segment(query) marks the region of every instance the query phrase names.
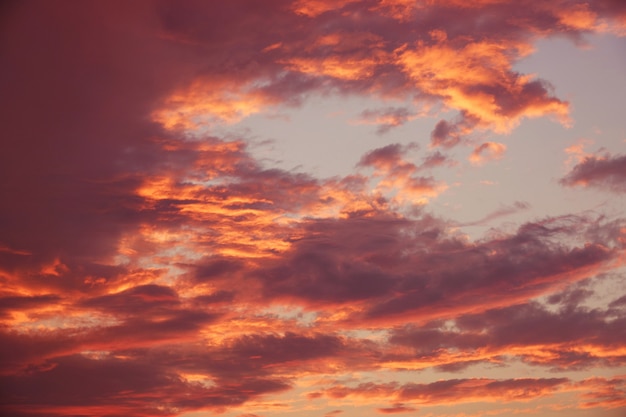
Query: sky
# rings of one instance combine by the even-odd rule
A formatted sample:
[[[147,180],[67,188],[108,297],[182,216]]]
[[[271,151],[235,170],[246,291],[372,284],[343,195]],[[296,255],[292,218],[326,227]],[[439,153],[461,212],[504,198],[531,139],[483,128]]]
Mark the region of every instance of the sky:
[[[626,3],[621,0],[421,0],[39,1],[3,2],[0,12],[0,415],[15,417],[368,417],[389,415],[423,417],[623,417],[626,413],[626,127],[623,101],[626,96]]]

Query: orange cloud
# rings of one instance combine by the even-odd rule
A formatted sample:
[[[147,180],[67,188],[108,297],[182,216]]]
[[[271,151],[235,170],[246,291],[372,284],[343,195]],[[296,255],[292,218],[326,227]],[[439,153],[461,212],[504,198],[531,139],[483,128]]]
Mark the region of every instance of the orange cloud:
[[[574,163],[581,163],[586,157],[593,156],[584,150],[588,146],[594,143],[594,141],[587,139],[581,139],[574,144],[566,148],[564,152],[571,156],[567,158],[566,165],[568,167]]]
[[[507,147],[503,144],[495,142],[486,142],[478,146],[477,146],[469,157],[470,162],[475,165],[481,165],[490,160],[501,159]]]
[[[619,376],[614,378],[591,378],[581,382],[577,385],[581,388],[591,390],[580,395],[583,400],[582,408],[591,408],[600,407],[609,409],[622,407],[626,406],[626,378]]]
[[[382,193],[393,192],[395,200],[401,203],[405,202],[421,204],[425,203],[429,199],[437,196],[447,188],[445,184],[435,182],[432,177],[422,177],[416,175],[420,168],[414,164],[405,160],[403,154],[409,150],[411,146],[403,147],[397,144],[394,144],[371,151],[363,157],[359,163],[359,166],[366,167],[374,167],[375,171],[374,175],[380,178],[375,188]]]
[[[588,4],[577,4],[572,7],[565,8],[557,12],[561,24],[577,30],[596,30],[600,29],[597,22],[597,15],[590,9]]]
[[[295,13],[304,15],[308,17],[313,18],[325,12],[339,9],[348,4],[357,2],[359,0],[343,0],[339,1],[327,0],[299,0],[292,6]]]
[[[542,85],[526,76],[521,76],[512,72],[510,55],[513,51],[522,56],[530,52],[526,44],[515,44],[511,45],[481,41],[462,44],[458,46],[447,40],[445,34],[436,33],[437,44],[429,45],[418,42],[415,48],[404,47],[397,50],[398,61],[418,87],[427,93],[441,97],[447,105],[465,113],[471,118],[475,119],[479,127],[488,128],[500,133],[508,132],[519,123],[520,118],[554,114],[563,122],[567,122],[568,107],[566,103],[547,96],[547,92]],[[509,108],[507,97],[513,97],[524,102],[521,107]]]
[[[239,88],[229,82],[225,85],[220,83],[205,82],[197,80],[188,87],[175,93],[166,99],[160,109],[156,110],[152,115],[153,120],[161,124],[167,129],[195,130],[203,126],[208,126],[217,121],[232,123],[238,121],[247,116],[258,112],[273,102],[258,92],[253,91],[249,88]]]
[[[569,124],[568,103],[552,96],[548,83],[512,71],[514,61],[531,53],[535,34],[553,30],[580,31],[589,30],[590,23],[598,13],[582,3],[573,8],[549,5],[531,10],[526,8],[505,15],[521,17],[509,21],[519,29],[516,36],[505,37],[498,26],[479,37],[466,33],[457,33],[459,29],[454,22],[461,19],[458,9],[464,7],[464,19],[480,20],[485,15],[503,13],[502,1],[485,1],[468,6],[457,2],[435,3],[431,2],[381,1],[361,9],[352,1],[338,3],[319,0],[296,2],[290,10],[306,20],[279,13],[273,19],[277,25],[289,25],[291,20],[299,22],[290,38],[258,39],[260,55],[255,57],[253,66],[245,59],[241,70],[229,77],[221,72],[214,77],[197,78],[193,83],[169,96],[153,114],[155,119],[169,128],[176,126],[192,128],[213,119],[232,121],[263,110],[266,106],[296,100],[307,91],[338,91],[372,94],[387,98],[405,99],[414,96],[421,105],[428,100],[442,101],[448,108],[457,110],[465,121],[464,128],[470,131],[476,128],[508,133],[525,117],[554,116],[564,124]],[[317,29],[312,22],[327,15],[346,22],[359,21],[365,13],[378,24],[369,27],[349,26],[328,30]],[[411,19],[418,21],[424,29],[413,36],[400,36],[384,17],[390,15],[402,23]],[[544,28],[544,19],[555,18],[562,22],[562,28]],[[445,12],[450,15],[450,23],[437,21],[439,14]],[[413,13],[417,10],[431,10],[433,14]],[[204,41],[200,35],[194,42]],[[246,39],[246,47],[253,47]]]

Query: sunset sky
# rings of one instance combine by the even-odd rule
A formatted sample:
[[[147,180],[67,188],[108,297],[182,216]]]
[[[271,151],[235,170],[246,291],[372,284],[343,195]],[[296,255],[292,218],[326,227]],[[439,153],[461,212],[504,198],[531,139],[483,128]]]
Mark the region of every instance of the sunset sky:
[[[626,417],[626,0],[363,0],[71,1],[3,1],[0,15],[0,417],[369,417],[389,415],[419,417]]]

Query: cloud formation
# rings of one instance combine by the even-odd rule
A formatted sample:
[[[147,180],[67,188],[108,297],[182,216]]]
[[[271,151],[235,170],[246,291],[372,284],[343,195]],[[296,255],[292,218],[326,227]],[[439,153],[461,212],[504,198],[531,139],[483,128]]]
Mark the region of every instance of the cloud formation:
[[[560,181],[561,185],[571,186],[595,187],[612,191],[618,193],[622,193],[626,192],[625,184],[626,174],[626,156],[618,155],[615,156],[609,155],[603,156],[588,156],[583,159],[564,177]]]
[[[547,3],[498,1],[312,0],[235,1],[226,2],[96,1],[14,3],[5,7],[0,38],[0,96],[3,146],[0,165],[0,413],[15,416],[180,416],[190,412],[252,417],[307,410],[323,415],[354,415],[345,405],[358,403],[363,414],[430,413],[429,407],[474,403],[558,402],[558,395],[575,395],[571,408],[602,410],[624,407],[624,378],[616,373],[626,365],[626,307],[622,288],[604,306],[592,305],[603,284],[624,271],[625,220],[594,213],[537,216],[509,230],[492,230],[481,238],[467,236],[456,220],[436,215],[430,203],[454,186],[455,177],[503,154],[505,145],[480,136],[510,132],[526,118],[548,116],[568,125],[569,103],[555,95],[548,81],[515,71],[514,63],[531,53],[536,40],[561,35],[578,41],[584,33],[623,30],[626,12],[620,2],[559,0]],[[271,166],[240,131],[228,129],[246,117],[270,109],[297,108],[311,97],[351,96],[380,100],[380,105],[360,114],[383,134],[422,115],[433,121],[432,134],[401,143],[383,143],[363,153],[350,175],[327,178]],[[587,156],[561,182],[564,186],[587,185],[622,193],[624,156]],[[480,375],[483,366],[514,367],[555,375],[518,378]],[[522,200],[481,217],[477,224],[527,209]],[[475,147],[466,168],[455,153],[461,145]],[[575,373],[598,369],[598,376]]]
[[[383,134],[388,132],[395,127],[402,125],[416,117],[407,108],[398,108],[391,107],[387,108],[374,110],[365,110],[361,113],[360,118],[357,122],[364,124],[373,124],[378,125],[377,132],[379,134]]]
[[[477,7],[463,8],[455,1],[417,6],[404,2],[349,1],[340,3],[318,2],[274,2],[264,8],[228,6],[216,14],[207,6],[191,3],[178,8],[168,7],[163,29],[168,38],[193,45],[209,44],[215,39],[228,39],[237,44],[237,52],[226,55],[227,43],[213,45],[210,54],[214,61],[210,68],[237,68],[228,75],[209,70],[209,74],[196,78],[192,84],[169,97],[155,117],[167,126],[194,126],[204,118],[236,119],[259,110],[264,106],[284,102],[297,102],[312,91],[338,91],[345,94],[374,94],[382,97],[413,101],[420,107],[439,103],[459,112],[459,120],[450,131],[466,134],[477,128],[503,132],[510,131],[522,118],[553,115],[563,123],[568,123],[568,104],[552,95],[548,83],[514,71],[511,64],[532,52],[532,43],[536,37],[560,32],[572,36],[596,28],[597,21],[608,12],[599,7],[597,12],[582,3],[555,2],[540,8],[496,2],[486,2]],[[409,118],[407,113],[391,106],[386,111],[365,111],[364,119],[380,118],[382,132]],[[254,26],[255,30],[239,30],[239,21]],[[232,22],[228,27],[215,19],[219,14]],[[200,22],[212,22],[213,31],[209,32],[200,26]],[[439,139],[444,129],[442,124],[432,135]],[[420,26],[420,32],[404,30],[412,24]],[[506,20],[510,27],[506,32],[499,22]],[[358,20],[371,22],[365,27],[359,26]],[[234,20],[234,14],[244,11]]]
[[[495,142],[486,142],[476,147],[469,157],[469,159],[472,164],[479,165],[484,164],[487,160],[501,159],[507,147],[503,144]]]

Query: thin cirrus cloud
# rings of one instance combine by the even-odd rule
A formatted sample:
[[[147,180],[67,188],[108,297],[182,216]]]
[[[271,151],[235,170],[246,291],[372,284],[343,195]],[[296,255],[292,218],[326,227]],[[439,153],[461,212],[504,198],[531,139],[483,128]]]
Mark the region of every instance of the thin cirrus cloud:
[[[375,110],[366,110],[361,113],[361,118],[356,122],[360,124],[371,124],[378,125],[377,132],[379,134],[385,134],[394,128],[404,124],[416,117],[406,108],[398,108],[391,107]]]
[[[486,224],[495,219],[517,213],[521,211],[527,210],[531,207],[528,203],[519,201],[517,201],[509,206],[504,206],[488,214],[483,218],[476,221],[470,222],[464,225],[481,225]]]
[[[489,136],[511,133],[527,119],[546,117],[570,127],[570,103],[557,95],[547,80],[518,72],[514,64],[532,53],[536,41],[561,35],[579,43],[586,33],[621,34],[625,26],[626,9],[621,2],[560,0],[545,3],[487,0],[478,2],[275,0],[234,2],[30,2],[5,5],[0,46],[4,64],[0,70],[2,144],[0,178],[0,412],[12,416],[173,416],[222,414],[226,416],[427,414],[442,406],[452,416],[469,403],[511,406],[549,404],[550,410],[611,412],[624,409],[624,293],[603,294],[604,282],[620,275],[624,257],[624,219],[591,212],[564,212],[527,219],[511,230],[492,230],[483,237],[469,238],[459,221],[437,214],[434,203],[468,170],[487,169],[492,158],[506,161],[505,146]],[[378,125],[380,144],[363,153],[349,175],[327,178],[272,166],[236,127],[244,118],[269,111],[303,108],[310,98],[367,97],[380,103],[360,113],[362,122]],[[561,181],[563,186],[585,185],[622,193],[623,157],[618,153],[583,158]],[[392,135],[419,116],[434,119],[431,135],[402,141]],[[482,226],[510,214],[523,214],[530,205],[522,195],[514,203],[475,217]],[[521,366],[534,376],[518,377],[509,367]],[[469,163],[457,154],[467,145],[472,150]]]

